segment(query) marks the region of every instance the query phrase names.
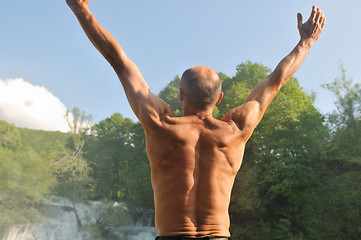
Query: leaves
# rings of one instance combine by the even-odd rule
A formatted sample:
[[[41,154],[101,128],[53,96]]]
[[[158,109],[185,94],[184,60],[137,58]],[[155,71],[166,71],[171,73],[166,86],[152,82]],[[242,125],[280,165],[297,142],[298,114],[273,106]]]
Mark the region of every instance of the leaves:
[[[5,142],[0,149],[0,234],[7,227],[13,224],[19,224],[28,223],[29,221],[36,222],[42,218],[37,208],[50,192],[50,187],[55,183],[55,179],[48,167],[48,163],[52,152],[65,146],[66,134],[55,132],[49,132],[24,129],[19,129],[14,126],[4,121],[0,121],[0,127],[1,131],[0,136],[1,141]]]
[[[15,147],[19,145],[20,140],[19,133],[14,124],[9,124],[5,121],[4,120],[0,120],[0,149],[1,151],[1,147]]]
[[[135,123],[128,118],[123,118],[122,114],[113,114],[112,116],[104,120],[93,126],[90,136],[88,136],[85,148],[85,157],[91,161],[93,168],[92,178],[95,180],[92,184],[93,194],[95,198],[107,198],[113,200],[126,202],[129,206],[148,208],[153,208],[153,196],[150,181],[150,168],[145,148],[144,131],[139,123]]]
[[[167,103],[168,103],[175,116],[181,116],[182,108],[181,110],[181,105],[179,99],[179,92],[180,82],[181,80],[179,76],[177,75],[166,87],[162,89],[158,95],[161,99],[162,99]]]

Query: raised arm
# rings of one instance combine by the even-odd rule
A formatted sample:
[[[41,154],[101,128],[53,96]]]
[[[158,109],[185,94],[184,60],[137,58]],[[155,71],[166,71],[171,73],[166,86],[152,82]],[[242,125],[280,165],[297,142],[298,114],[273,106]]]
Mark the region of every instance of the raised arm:
[[[126,55],[122,48],[109,32],[102,27],[88,8],[89,0],[65,0],[77,18],[81,26],[89,39],[98,50],[111,65],[115,71],[119,78],[125,91],[128,100],[135,114],[145,128],[152,128],[159,120],[161,115],[166,114],[173,114],[167,104],[159,98],[150,92],[149,88],[138,68]]]
[[[233,120],[244,134],[244,138],[247,140],[251,135],[253,131],[260,121],[269,105],[282,86],[287,83],[300,66],[304,59],[315,42],[320,36],[324,27],[326,19],[320,8],[313,6],[311,14],[307,22],[302,23],[302,16],[299,12],[297,15],[298,21],[298,28],[300,35],[300,40],[294,49],[283,59],[281,61],[272,73],[265,79],[258,84],[253,90],[242,105],[229,111],[222,119],[226,121]]]

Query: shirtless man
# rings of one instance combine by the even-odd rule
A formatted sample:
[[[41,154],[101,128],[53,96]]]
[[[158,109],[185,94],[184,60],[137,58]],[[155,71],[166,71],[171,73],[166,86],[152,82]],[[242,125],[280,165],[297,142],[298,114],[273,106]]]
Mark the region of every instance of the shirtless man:
[[[155,210],[155,220],[160,240],[183,239],[231,239],[229,230],[230,222],[228,213],[231,191],[236,174],[241,166],[245,145],[272,100],[280,89],[291,77],[296,71],[315,42],[320,36],[324,27],[326,19],[321,10],[314,6],[307,22],[302,23],[302,15],[298,14],[298,28],[300,35],[300,40],[292,52],[283,59],[271,74],[257,85],[241,106],[231,110],[220,120],[214,119],[212,113],[215,105],[219,103],[223,96],[221,89],[221,80],[217,72],[207,66],[196,66],[186,70],[182,76],[179,97],[182,105],[183,117],[175,117],[168,105],[150,91],[138,68],[127,56],[119,44],[96,20],[88,8],[89,0],[66,0],[68,5],[76,16],[89,39],[111,65],[117,74],[124,89],[130,105],[144,128],[146,139],[146,145],[151,168],[152,184],[154,192]]]

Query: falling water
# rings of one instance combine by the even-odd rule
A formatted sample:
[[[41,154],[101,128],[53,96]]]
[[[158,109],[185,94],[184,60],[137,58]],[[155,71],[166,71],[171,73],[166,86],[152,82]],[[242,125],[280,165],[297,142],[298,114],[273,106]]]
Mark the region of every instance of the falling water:
[[[79,216],[84,226],[79,231],[74,214],[72,204],[67,199],[57,199],[59,200],[50,202],[49,207],[46,212],[46,219],[43,223],[20,226],[14,226],[6,233],[2,240],[91,240],[95,239],[91,226],[92,224],[96,224],[98,211],[96,210],[102,204],[99,202],[92,202],[89,204],[78,204],[77,208]],[[145,213],[145,217],[129,222],[134,222],[132,226],[120,227],[110,226],[108,227],[104,226],[111,235],[111,239],[118,240],[154,240],[157,234],[155,228],[144,222],[150,221],[149,216]]]

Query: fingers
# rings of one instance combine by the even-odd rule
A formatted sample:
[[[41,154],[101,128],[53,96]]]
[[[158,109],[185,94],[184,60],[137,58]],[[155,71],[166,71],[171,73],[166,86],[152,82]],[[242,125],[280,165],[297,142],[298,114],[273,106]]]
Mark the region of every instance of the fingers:
[[[319,8],[314,5],[312,9],[311,14],[309,20],[313,22],[321,22],[321,19],[324,15],[320,8]]]
[[[301,13],[298,13],[297,16],[298,24],[298,28],[301,28],[302,26],[302,22],[303,18]]]
[[[322,12],[321,13],[319,20],[319,23],[322,29],[324,27],[326,20],[326,18]]]
[[[313,23],[319,24],[322,28],[324,27],[326,20],[326,16],[325,18],[324,14],[321,9],[315,6],[313,6],[309,21],[311,21]]]
[[[317,12],[315,20],[315,23],[318,23],[321,27],[322,28],[324,27],[326,20],[326,16],[325,18],[324,14],[320,8],[317,8]]]
[[[311,12],[310,19],[312,21],[314,21],[317,13],[317,7],[314,5]]]
[[[320,22],[321,28],[324,28],[326,22],[326,18],[323,14],[323,17],[322,17]]]
[[[320,20],[323,15],[323,14],[320,8],[317,8],[317,13],[315,19],[316,24],[318,22],[320,22]]]
[[[315,6],[313,6],[311,14],[310,19],[314,22],[322,23],[325,17],[324,18],[324,14],[321,9]]]

